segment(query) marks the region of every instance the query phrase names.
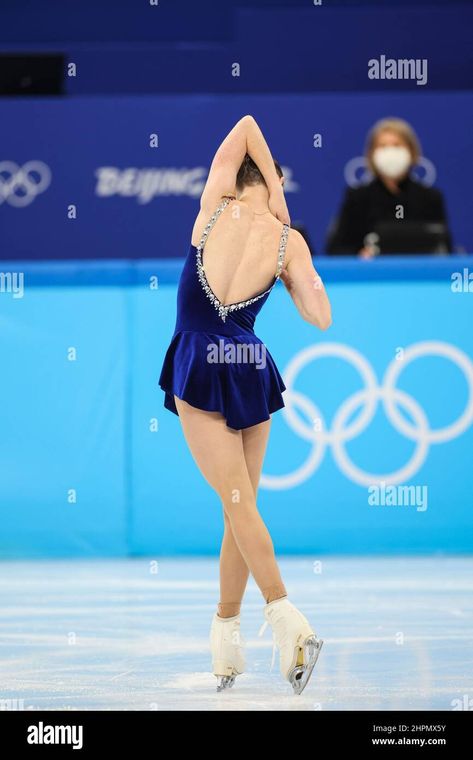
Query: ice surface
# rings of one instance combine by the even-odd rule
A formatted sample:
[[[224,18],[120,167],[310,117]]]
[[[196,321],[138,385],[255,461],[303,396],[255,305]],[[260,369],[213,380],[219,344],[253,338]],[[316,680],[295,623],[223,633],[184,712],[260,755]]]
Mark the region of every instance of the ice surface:
[[[279,559],[290,598],[305,613],[325,643],[312,678],[303,695],[296,696],[280,676],[277,663],[270,673],[272,642],[270,629],[259,639],[263,602],[254,581],[250,581],[243,604],[242,633],[247,645],[247,670],[227,692],[216,693],[216,679],[210,672],[208,637],[211,618],[218,600],[218,561],[213,559],[151,557],[123,560],[91,560],[23,562],[3,562],[0,566],[0,646],[1,668],[0,699],[0,707],[29,709],[166,710],[343,710],[448,709],[473,699],[473,558],[367,558],[307,557]]]

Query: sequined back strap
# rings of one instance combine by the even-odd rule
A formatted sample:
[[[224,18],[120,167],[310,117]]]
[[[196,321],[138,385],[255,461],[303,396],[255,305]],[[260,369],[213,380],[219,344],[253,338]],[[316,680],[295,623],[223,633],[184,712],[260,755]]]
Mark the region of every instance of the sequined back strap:
[[[229,196],[225,196],[224,199],[218,206],[205,227],[201,238],[198,247],[201,251],[203,250],[206,240],[211,230],[215,224],[218,218],[223,211],[233,198]]]
[[[289,231],[290,227],[288,224],[284,224],[280,239],[278,257],[278,261],[276,273],[276,277],[279,278],[283,267],[284,257],[286,249]]]

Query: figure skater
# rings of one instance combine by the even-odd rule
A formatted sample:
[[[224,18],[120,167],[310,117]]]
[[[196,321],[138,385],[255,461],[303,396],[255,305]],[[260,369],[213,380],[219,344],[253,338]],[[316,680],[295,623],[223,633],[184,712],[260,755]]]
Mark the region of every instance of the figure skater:
[[[164,406],[179,416],[188,447],[204,478],[220,498],[223,510],[224,531],[220,555],[220,600],[211,624],[210,643],[218,690],[230,687],[245,668],[243,643],[239,633],[241,603],[250,572],[265,599],[264,619],[272,627],[274,642],[279,651],[281,673],[299,695],[308,682],[322,644],[304,615],[290,602],[275,557],[272,539],[257,509],[257,491],[270,430],[271,414],[284,406],[282,394],[286,387],[271,355],[253,330],[255,319],[278,280],[282,280],[303,320],[325,331],[332,324],[329,301],[302,234],[292,229],[283,190],[284,178],[279,163],[274,160],[255,118],[247,114],[233,127],[216,152],[202,196],[178,290],[176,327],[164,361],[158,384],[165,392]]]

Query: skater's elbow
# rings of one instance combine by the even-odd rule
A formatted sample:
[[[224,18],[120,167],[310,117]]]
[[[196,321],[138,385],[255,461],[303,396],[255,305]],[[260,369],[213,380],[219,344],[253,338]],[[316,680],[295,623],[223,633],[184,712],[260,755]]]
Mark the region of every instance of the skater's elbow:
[[[320,316],[315,317],[310,321],[312,325],[316,326],[319,330],[325,331],[329,329],[332,324],[332,320],[331,315],[326,315]]]
[[[329,315],[325,315],[319,319],[317,326],[320,330],[324,331],[330,328],[332,324],[332,318],[330,314]]]
[[[305,311],[302,315],[305,321],[323,331],[327,330],[332,324],[332,315],[330,310],[321,310],[317,309],[313,311]]]

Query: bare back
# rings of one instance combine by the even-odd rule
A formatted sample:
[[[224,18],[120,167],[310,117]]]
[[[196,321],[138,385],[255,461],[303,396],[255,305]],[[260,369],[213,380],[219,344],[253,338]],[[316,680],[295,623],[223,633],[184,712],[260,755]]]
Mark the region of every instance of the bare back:
[[[276,274],[278,261],[278,251],[283,224],[270,213],[256,215],[247,204],[234,199],[221,213],[206,240],[203,256],[203,263],[207,280],[218,299],[224,304],[239,302],[257,295],[272,285]],[[198,246],[205,227],[213,213],[201,209],[194,224],[191,241],[194,246]]]

